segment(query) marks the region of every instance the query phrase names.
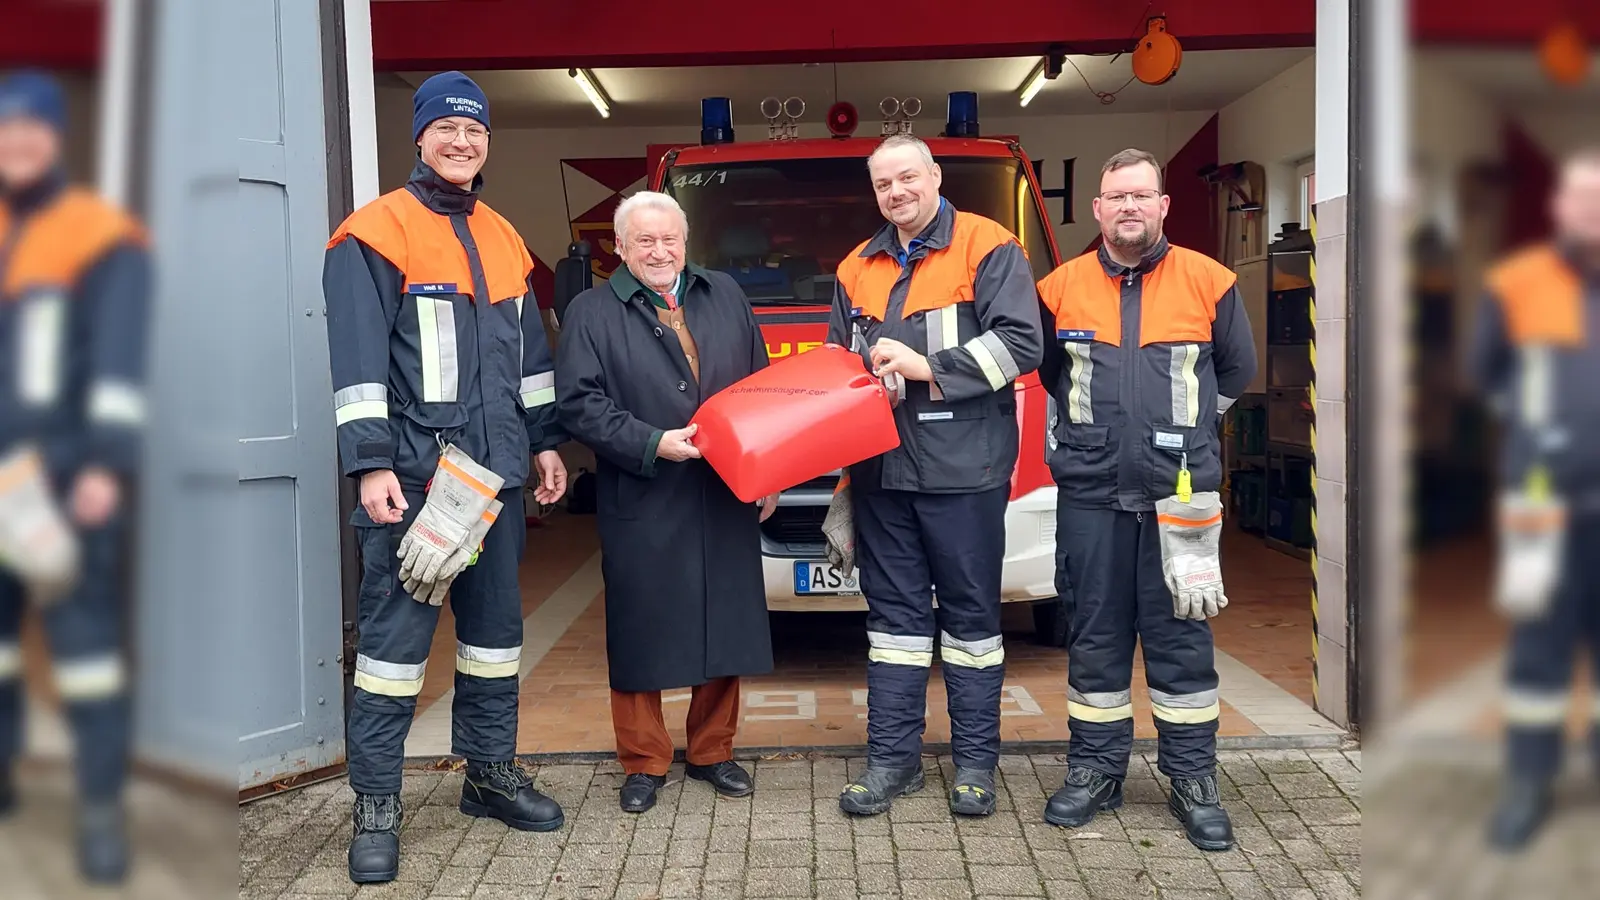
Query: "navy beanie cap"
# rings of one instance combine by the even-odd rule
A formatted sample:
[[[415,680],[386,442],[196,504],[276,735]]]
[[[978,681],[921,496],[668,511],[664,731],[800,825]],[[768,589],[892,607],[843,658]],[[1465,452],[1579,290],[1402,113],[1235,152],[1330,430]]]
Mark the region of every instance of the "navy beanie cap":
[[[18,116],[23,116],[42,120],[61,133],[66,130],[66,103],[63,88],[57,80],[46,73],[29,70],[15,73],[0,80],[0,119]]]
[[[464,116],[474,119],[489,128],[489,108],[486,96],[476,83],[459,71],[450,71],[431,76],[418,87],[414,96],[413,141],[419,139],[423,130],[433,121],[452,116]]]

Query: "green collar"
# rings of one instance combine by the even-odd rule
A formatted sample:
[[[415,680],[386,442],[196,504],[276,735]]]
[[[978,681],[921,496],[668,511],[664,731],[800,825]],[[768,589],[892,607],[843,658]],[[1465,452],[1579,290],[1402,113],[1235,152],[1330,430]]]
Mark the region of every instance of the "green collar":
[[[656,292],[644,286],[625,265],[618,267],[609,279],[609,283],[617,298],[625,303],[639,296],[643,296],[658,307],[665,308],[665,302]],[[687,264],[684,271],[680,273],[676,295],[681,306],[684,302],[694,279],[710,283],[705,270],[693,264]]]

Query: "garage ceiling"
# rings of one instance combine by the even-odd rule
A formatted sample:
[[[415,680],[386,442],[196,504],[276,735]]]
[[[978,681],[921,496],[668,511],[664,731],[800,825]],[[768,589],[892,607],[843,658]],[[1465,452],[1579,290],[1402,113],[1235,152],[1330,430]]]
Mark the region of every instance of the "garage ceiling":
[[[855,103],[865,126],[878,120],[878,102],[887,96],[916,96],[924,102],[919,122],[942,124],[948,92],[971,89],[980,93],[980,116],[986,119],[1031,116],[1219,109],[1312,55],[1308,48],[1186,52],[1179,75],[1163,86],[1129,83],[1131,72],[1129,56],[1072,56],[1060,76],[1037,95],[1025,109],[1018,106],[1017,92],[1039,61],[1039,57],[820,65],[596,69],[593,75],[613,102],[611,119],[601,119],[566,70],[505,70],[468,72],[488,93],[496,124],[502,127],[618,127],[698,124],[700,97],[729,96],[733,101],[735,129],[764,126],[758,107],[763,98],[799,96],[807,103],[802,122],[819,122],[834,99],[836,78],[839,98]],[[432,73],[379,74],[379,88],[410,91]],[[1104,105],[1085,83],[1098,92],[1118,92],[1114,103]]]
[[[1474,92],[1500,104],[1517,106],[1524,109],[1579,110],[1592,114],[1600,100],[1600,63],[1591,64],[1586,81],[1570,88],[1557,86],[1546,77],[1535,53],[1519,51],[1447,50],[1425,50],[1418,53],[1418,61],[1457,80]]]

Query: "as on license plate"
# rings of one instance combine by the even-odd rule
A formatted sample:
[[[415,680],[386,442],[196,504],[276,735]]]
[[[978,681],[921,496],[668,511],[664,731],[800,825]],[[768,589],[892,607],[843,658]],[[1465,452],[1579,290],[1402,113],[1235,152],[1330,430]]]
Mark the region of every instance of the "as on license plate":
[[[826,561],[798,561],[794,564],[795,590],[796,595],[815,594],[851,595],[860,593],[857,570],[852,569],[848,574],[841,573],[838,567]]]

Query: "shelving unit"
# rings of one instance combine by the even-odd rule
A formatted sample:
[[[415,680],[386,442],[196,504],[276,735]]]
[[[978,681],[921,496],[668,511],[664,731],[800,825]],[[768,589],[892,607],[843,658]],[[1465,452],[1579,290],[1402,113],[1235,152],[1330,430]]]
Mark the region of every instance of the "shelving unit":
[[[1308,559],[1314,540],[1311,527],[1313,504],[1312,468],[1314,457],[1311,436],[1314,419],[1312,389],[1315,375],[1309,351],[1315,330],[1311,310],[1313,291],[1311,279],[1312,244],[1307,232],[1290,232],[1268,247],[1267,264],[1268,286],[1265,321],[1264,397],[1265,415],[1265,476],[1266,518],[1264,536],[1268,546],[1297,558]]]

